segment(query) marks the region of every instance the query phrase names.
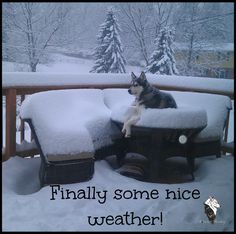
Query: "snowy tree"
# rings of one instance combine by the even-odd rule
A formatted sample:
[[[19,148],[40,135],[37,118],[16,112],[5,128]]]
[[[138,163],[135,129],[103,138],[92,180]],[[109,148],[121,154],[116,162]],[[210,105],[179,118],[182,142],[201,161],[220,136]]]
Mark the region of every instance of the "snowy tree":
[[[141,57],[145,62],[146,66],[148,62],[148,50],[149,40],[151,36],[149,33],[151,33],[150,26],[150,19],[152,14],[153,16],[153,9],[152,5],[144,3],[120,3],[119,6],[122,25],[124,29],[127,36],[127,42],[129,46],[133,47],[133,52],[134,50],[137,54],[137,50],[140,53]]]
[[[3,44],[2,49],[2,59],[5,60],[9,61],[11,60],[10,56],[10,52],[8,47],[4,46],[7,42],[8,40],[9,42],[9,34],[8,36],[9,27],[8,20],[9,22],[8,15],[3,15],[6,17],[2,17],[2,46]],[[3,6],[3,13],[4,11],[7,7],[9,3],[5,3]]]
[[[176,46],[176,51],[179,50],[178,55],[181,59],[178,60],[178,67],[180,75],[199,76],[206,76],[206,71],[210,71],[216,75],[223,58],[219,60],[217,59],[219,51],[210,49],[212,50],[208,54],[209,48],[218,48],[221,42],[228,42],[229,36],[230,35],[227,31],[228,22],[228,18],[233,16],[225,14],[231,12],[232,6],[226,3],[181,3],[176,10],[175,18],[176,26],[176,39],[180,44]]]
[[[161,29],[159,34],[157,38],[155,40],[156,48],[152,54],[149,61],[149,65],[147,66],[146,71],[155,74],[164,74],[169,75],[178,74],[178,71],[175,64],[176,64],[174,56],[174,52],[172,48],[173,38],[173,29],[169,28],[170,27],[166,27],[162,29]]]
[[[119,3],[119,13],[124,34],[123,37],[126,43],[127,47],[126,51],[129,62],[132,61],[137,60],[137,65],[146,66],[148,65],[148,59],[150,54],[153,50],[154,44],[154,40],[159,33],[160,29],[166,26],[170,23],[172,12],[173,4],[167,3]]]
[[[153,4],[154,10],[154,16],[153,14],[154,19],[153,22],[155,26],[154,28],[155,30],[155,38],[157,37],[159,33],[162,28],[167,26],[170,23],[172,19],[171,20],[173,13],[173,9],[175,5],[172,3],[168,3],[158,2]]]
[[[97,38],[98,44],[98,45],[95,51],[95,57],[96,61],[94,66],[90,72],[103,73],[125,73],[125,66],[126,62],[122,54],[123,52],[123,47],[121,43],[120,35],[119,34],[121,30],[117,20],[114,14],[114,11],[111,7],[107,12],[106,20],[105,21],[100,27],[99,34]]]
[[[36,68],[40,60],[43,56],[46,50],[50,46],[55,45],[55,36],[63,24],[68,11],[64,4],[60,3],[41,3],[24,2],[20,3],[7,3],[4,8],[4,17],[7,17],[8,28],[7,29],[7,35],[10,39],[3,45],[12,50],[12,55],[20,62],[27,63],[30,67],[30,71],[36,72]]]

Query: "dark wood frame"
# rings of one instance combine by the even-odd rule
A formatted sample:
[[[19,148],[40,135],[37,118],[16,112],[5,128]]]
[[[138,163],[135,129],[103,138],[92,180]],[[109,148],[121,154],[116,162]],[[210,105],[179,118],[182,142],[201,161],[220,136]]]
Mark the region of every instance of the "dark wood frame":
[[[183,129],[173,129],[153,128],[133,126],[131,128],[131,137],[127,138],[114,138],[114,142],[117,146],[118,150],[117,158],[120,165],[124,164],[124,159],[127,153],[133,152],[134,153],[138,153],[148,158],[149,166],[149,181],[155,181],[160,175],[161,168],[163,161],[169,158],[177,156],[181,156],[186,158],[189,167],[189,171],[194,181],[195,158],[200,157],[212,155],[216,155],[216,157],[220,157],[221,153],[221,147],[220,140],[214,141],[204,142],[200,143],[194,142],[194,138],[204,127],[199,128]],[[184,135],[187,137],[187,141],[185,144],[181,144],[178,139],[180,135]],[[121,130],[123,124],[119,122],[113,121],[119,128]]]

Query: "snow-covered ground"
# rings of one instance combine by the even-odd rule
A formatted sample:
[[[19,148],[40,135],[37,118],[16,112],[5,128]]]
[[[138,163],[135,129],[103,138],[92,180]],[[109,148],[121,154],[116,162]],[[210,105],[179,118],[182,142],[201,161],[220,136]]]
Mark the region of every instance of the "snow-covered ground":
[[[40,189],[38,175],[40,163],[40,158],[23,159],[17,156],[10,159],[2,164],[2,193],[3,197],[2,204],[2,231],[234,231],[234,156],[228,155],[220,158],[213,156],[196,159],[195,181],[190,182],[170,184],[164,183],[150,183],[138,181],[121,175],[115,171],[110,162],[114,161],[113,155],[107,160],[95,161],[95,172],[92,179],[86,182],[63,185],[59,186],[61,191],[53,192],[58,187],[46,186]],[[39,72],[77,72],[86,73],[92,68],[91,60],[66,57],[61,55],[55,55],[52,63],[48,65],[39,65]],[[215,223],[211,225],[204,211],[204,203],[210,196],[214,196],[221,206],[217,211]],[[228,142],[234,139],[234,111],[231,111]],[[3,71],[17,71],[13,64],[3,62]],[[71,199],[66,199],[66,189],[80,194],[78,199],[73,199],[72,192],[70,195]],[[134,191],[144,191],[142,198],[134,199]],[[100,225],[92,225],[97,216],[99,224],[105,216],[107,222]],[[140,68],[131,66],[129,71],[140,72]],[[177,196],[174,200],[171,193],[168,200],[168,191],[174,191]],[[181,159],[173,158],[178,165],[186,162]],[[132,225],[131,215],[135,216]],[[149,199],[145,199],[145,195],[149,194]],[[138,225],[141,220],[143,225]]]
[[[60,186],[60,191],[53,193],[58,187],[47,186],[43,188],[39,189],[38,171],[40,164],[39,158],[31,159],[23,159],[16,156],[3,163],[3,183],[2,187],[3,195],[2,206],[3,204],[2,218],[4,231],[214,231],[230,231],[234,230],[234,160],[233,156],[225,156],[220,158],[210,157],[206,157],[203,159],[197,159],[195,177],[195,181],[179,184],[166,184],[142,182],[131,178],[125,177],[119,174],[112,168],[108,162],[104,160],[95,162],[95,172],[93,177],[90,181]],[[203,203],[207,200],[209,196],[214,196],[221,205],[217,212],[217,216],[214,224],[210,224],[205,213]],[[134,224],[129,224],[132,222],[129,217],[127,224],[124,217],[127,211],[129,215],[134,212],[134,216],[138,216],[142,219],[146,219],[145,224],[139,225],[138,217],[134,220]],[[94,224],[94,218],[99,217],[97,222],[101,223],[101,217],[108,216],[108,224],[94,225],[89,225],[89,216],[91,216],[90,223]],[[143,198],[134,199],[134,190],[139,191],[148,191],[149,199],[146,199],[145,193]],[[79,199],[73,199],[72,194],[70,199],[65,199],[67,189],[76,193],[80,193]],[[155,219],[154,225],[149,224],[147,216],[154,217],[160,217],[162,212],[162,220]],[[175,191],[177,198],[173,199],[172,194],[168,200],[167,191]],[[120,225],[111,224],[112,215]],[[123,222],[119,217],[123,216]],[[152,189],[152,199],[150,196]],[[187,200],[183,200],[183,195]]]
[[[37,72],[41,72],[60,73],[60,72],[67,73],[76,73],[80,74],[87,73],[91,70],[94,65],[94,61],[89,59],[78,58],[72,57],[57,53],[53,53],[55,54],[52,54],[50,60],[51,62],[47,64],[39,64],[37,67]],[[28,72],[30,68],[26,65],[22,64],[3,61],[2,64],[3,72],[15,72],[13,71],[20,72]],[[126,72],[129,73],[132,71],[135,72],[141,72],[142,68],[140,67],[127,65],[126,68]]]

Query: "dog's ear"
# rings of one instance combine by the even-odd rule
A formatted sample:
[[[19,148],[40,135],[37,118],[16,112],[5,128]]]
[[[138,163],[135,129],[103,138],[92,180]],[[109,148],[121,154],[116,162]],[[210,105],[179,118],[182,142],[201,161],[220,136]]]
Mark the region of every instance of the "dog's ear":
[[[136,79],[136,77],[134,73],[132,71],[131,73],[131,77],[132,79]]]
[[[142,80],[146,80],[146,76],[144,72],[142,71],[140,75],[140,77]]]

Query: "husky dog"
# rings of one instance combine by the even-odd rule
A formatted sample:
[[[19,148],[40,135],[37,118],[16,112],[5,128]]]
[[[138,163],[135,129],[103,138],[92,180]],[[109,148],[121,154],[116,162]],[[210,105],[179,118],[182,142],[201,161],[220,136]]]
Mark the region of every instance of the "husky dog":
[[[123,126],[122,131],[125,135],[125,137],[130,137],[131,131],[131,126],[139,121],[141,114],[142,111],[146,108],[177,108],[176,102],[175,101],[171,94],[164,92],[161,91],[154,87],[149,84],[147,80],[144,72],[141,72],[141,75],[137,78],[133,72],[131,74],[132,79],[130,88],[128,90],[129,94],[133,95],[136,97],[134,103],[131,105],[134,107],[133,110],[126,119]]]

